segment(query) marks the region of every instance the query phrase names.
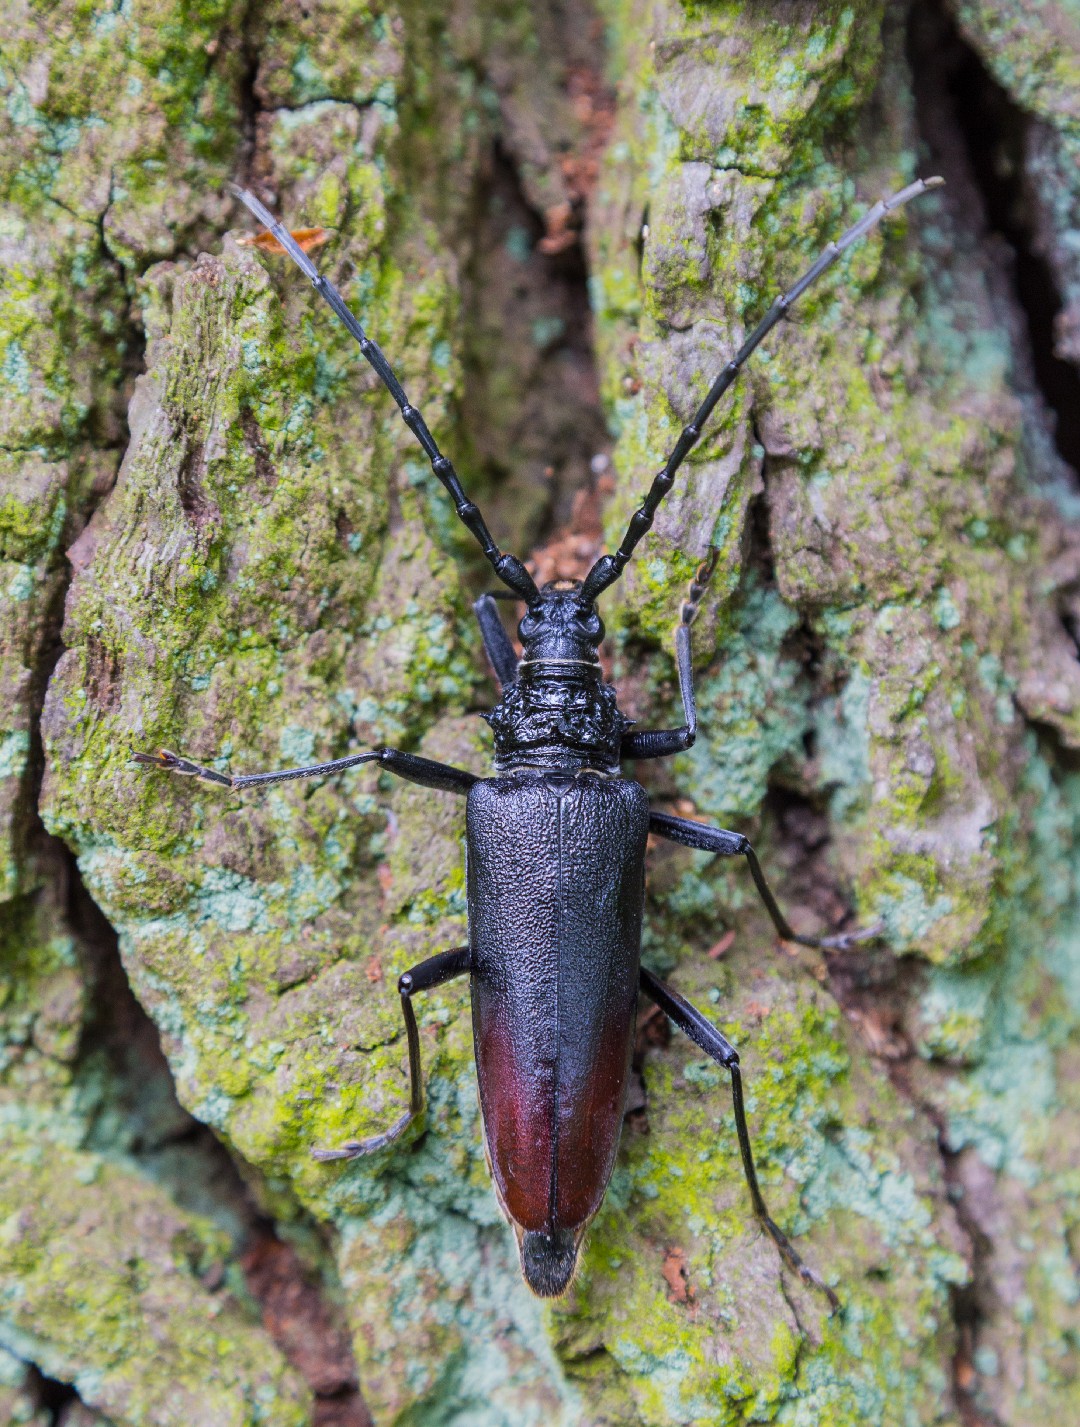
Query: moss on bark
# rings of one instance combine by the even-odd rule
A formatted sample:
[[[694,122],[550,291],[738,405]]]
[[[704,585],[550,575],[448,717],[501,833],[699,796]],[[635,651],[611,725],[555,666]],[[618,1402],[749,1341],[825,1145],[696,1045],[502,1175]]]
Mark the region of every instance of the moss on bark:
[[[15,1361],[32,1361],[117,1423],[310,1421],[310,1398],[234,1287],[236,1246],[102,1129],[102,1079],[85,1053],[95,991],[34,813],[76,854],[84,882],[116,930],[130,986],[159,1029],[181,1102],[237,1156],[264,1213],[334,1261],[367,1401],[378,1424],[956,1423],[972,1403],[1014,1425],[1075,1411],[1076,1039],[1080,1003],[1075,924],[1080,675],[1066,617],[1080,576],[1074,479],[1054,450],[1008,276],[936,81],[912,75],[904,11],[871,1],[767,7],[604,0],[590,38],[562,39],[558,9],[513,4],[249,6],[157,4],[22,12],[4,52],[3,482],[0,488],[0,895],[6,896],[1,1106],[14,1146],[0,1238],[0,1392],[35,1411]],[[845,959],[777,957],[744,872],[674,848],[652,860],[645,959],[714,1016],[742,1049],[762,1178],[774,1214],[845,1299],[840,1319],[787,1275],[749,1215],[722,1075],[679,1040],[643,1050],[647,1110],[632,1119],[574,1291],[554,1308],[530,1300],[486,1180],[463,987],[427,997],[419,1015],[430,1094],[425,1131],[369,1163],[317,1165],[308,1150],[372,1131],[398,1113],[408,1091],[395,976],[464,937],[461,803],[360,770],[243,796],[135,770],[129,752],[164,745],[233,772],[309,762],[386,740],[482,772],[490,744],[472,710],[490,698],[467,605],[468,547],[432,474],[346,334],[283,262],[237,245],[222,182],[238,173],[275,193],[288,220],[331,230],[320,260],[385,348],[432,427],[451,446],[467,378],[496,395],[481,453],[515,430],[489,330],[500,300],[466,301],[480,198],[497,138],[551,235],[585,214],[596,347],[618,478],[606,529],[616,535],[715,371],[781,287],[869,202],[924,170],[928,144],[951,186],[880,227],[769,341],[708,430],[606,614],[622,686],[642,721],[673,713],[669,631],[690,572],[711,546],[720,558],[696,639],[703,737],[650,791],[756,837],[801,928],[856,915],[884,925],[884,948]],[[1031,202],[1062,300],[1062,352],[1072,353],[1076,42],[1057,12],[957,3],[959,28],[1032,121]],[[601,47],[618,103],[597,171],[599,78],[582,67]],[[494,495],[500,535],[534,525],[546,498]],[[517,258],[510,238],[498,274],[510,308]],[[531,375],[536,355],[508,354],[504,369]]]

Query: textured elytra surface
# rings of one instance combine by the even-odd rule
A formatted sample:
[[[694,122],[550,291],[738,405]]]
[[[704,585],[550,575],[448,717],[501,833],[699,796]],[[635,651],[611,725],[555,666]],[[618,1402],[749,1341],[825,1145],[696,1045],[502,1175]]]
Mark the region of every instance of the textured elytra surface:
[[[5,1181],[0,1340],[12,1415],[45,1412],[23,1376],[30,1362],[114,1423],[327,1421],[238,1272],[238,1228],[158,1076],[133,1100],[95,1049],[104,986],[35,803],[115,930],[131,988],[159,1031],[181,1101],[238,1159],[250,1193],[348,1319],[363,1392],[376,1422],[800,1423],[1066,1420],[1075,1413],[1075,872],[1077,665],[1070,629],[1078,568],[1073,479],[1053,442],[1007,254],[988,237],[983,198],[944,68],[940,16],[872,5],[606,5],[595,30],[525,6],[259,8],[22,9],[4,51],[2,783],[5,839],[2,1109],[16,1153]],[[704,738],[651,788],[754,835],[807,930],[856,911],[886,924],[884,949],[825,967],[777,956],[744,874],[679,849],[651,863],[646,956],[741,1046],[765,1192],[780,1221],[844,1297],[845,1317],[830,1322],[749,1220],[722,1076],[679,1040],[644,1051],[645,1113],[630,1126],[573,1295],[543,1312],[525,1293],[482,1164],[465,991],[448,987],[420,1009],[430,1104],[425,1135],[368,1165],[316,1166],[307,1149],[384,1127],[407,1096],[395,975],[464,937],[460,801],[355,774],[238,797],[133,770],[129,750],[164,744],[238,772],[302,762],[389,740],[482,771],[489,743],[471,709],[490,700],[456,556],[465,548],[420,456],[350,343],[291,271],[234,243],[224,179],[263,181],[291,221],[333,230],[320,258],[397,363],[411,394],[455,455],[493,442],[455,427],[469,358],[472,417],[514,434],[518,382],[559,346],[535,312],[516,310],[518,350],[493,344],[490,299],[465,298],[497,136],[529,204],[558,235],[560,206],[584,193],[599,369],[617,443],[613,536],[716,368],[768,302],[862,206],[933,161],[950,187],[873,235],[766,346],[686,471],[607,618],[627,699],[641,720],[673,717],[669,632],[687,577],[711,540],[722,555],[696,638]],[[1076,38],[1071,10],[958,4],[958,31],[1017,115],[1031,234],[1057,282],[1059,353],[1075,360]],[[540,470],[526,502],[492,493],[500,536],[538,527]],[[587,181],[605,84],[616,89],[613,126],[591,191]],[[509,230],[502,272],[525,271],[530,234]],[[146,1152],[147,1118],[173,1145],[178,1174]]]

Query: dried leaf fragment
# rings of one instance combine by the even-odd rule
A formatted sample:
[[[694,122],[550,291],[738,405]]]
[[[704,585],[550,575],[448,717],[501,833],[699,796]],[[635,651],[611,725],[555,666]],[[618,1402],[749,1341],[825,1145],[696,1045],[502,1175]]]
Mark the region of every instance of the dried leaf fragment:
[[[306,254],[326,244],[332,236],[330,230],[319,227],[291,230],[291,237]],[[285,255],[285,249],[276,237],[266,229],[253,235],[247,235],[237,238],[238,245],[255,247],[263,251],[278,255]]]

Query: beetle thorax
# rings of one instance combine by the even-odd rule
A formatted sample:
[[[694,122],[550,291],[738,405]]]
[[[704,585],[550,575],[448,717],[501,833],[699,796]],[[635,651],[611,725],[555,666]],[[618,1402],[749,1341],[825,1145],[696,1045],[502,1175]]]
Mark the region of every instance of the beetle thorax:
[[[573,769],[584,767],[613,772],[618,769],[620,741],[629,723],[618,710],[615,689],[604,682],[597,651],[605,631],[596,609],[581,602],[577,582],[558,582],[541,590],[541,599],[528,609],[518,628],[523,650],[516,681],[504,688],[502,699],[486,717],[495,734],[497,768],[532,766]]]

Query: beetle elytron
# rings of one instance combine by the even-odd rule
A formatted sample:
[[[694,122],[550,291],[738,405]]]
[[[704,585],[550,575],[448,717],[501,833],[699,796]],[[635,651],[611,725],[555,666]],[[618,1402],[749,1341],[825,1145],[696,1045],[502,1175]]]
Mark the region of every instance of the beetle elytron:
[[[388,1131],[314,1154],[322,1160],[353,1158],[380,1150],[397,1140],[422,1109],[423,1091],[413,995],[460,975],[470,976],[475,1050],[485,1143],[496,1194],[517,1238],[523,1275],[534,1293],[548,1297],[565,1293],[574,1276],[587,1226],[602,1202],[612,1171],[625,1107],[639,988],[731,1076],[735,1125],[753,1209],[789,1267],[839,1305],[833,1290],[801,1259],[769,1214],[757,1183],[744,1107],[738,1056],[728,1040],[685,1000],[639,964],[648,833],[722,856],[742,855],[780,937],[814,947],[849,947],[861,934],[798,938],[780,911],[746,837],[652,810],[643,787],[621,773],[621,761],[665,757],[691,747],[697,728],[689,630],[708,578],[707,563],[693,582],[675,636],[684,725],[676,729],[632,732],[602,674],[597,651],[605,634],[595,601],[618,579],[712,411],[752,352],[804,291],[850,246],[887,214],[943,180],[914,182],[869,210],[779,299],[721,372],[656,478],[615,553],[601,555],[583,581],[556,581],[539,589],[519,558],[502,552],[381,351],[290,233],[248,191],[233,191],[287,251],[360,345],[502,583],[527,608],[518,628],[523,651],[519,660],[499,618],[494,594],[482,594],[474,606],[489,658],[501,685],[501,699],[487,717],[495,737],[495,775],[487,778],[386,747],[310,767],[230,777],[166,751],[133,755],[138,762],[238,789],[333,773],[369,761],[422,786],[466,796],[468,945],[433,956],[402,976],[398,983],[408,1042],[411,1105]]]

